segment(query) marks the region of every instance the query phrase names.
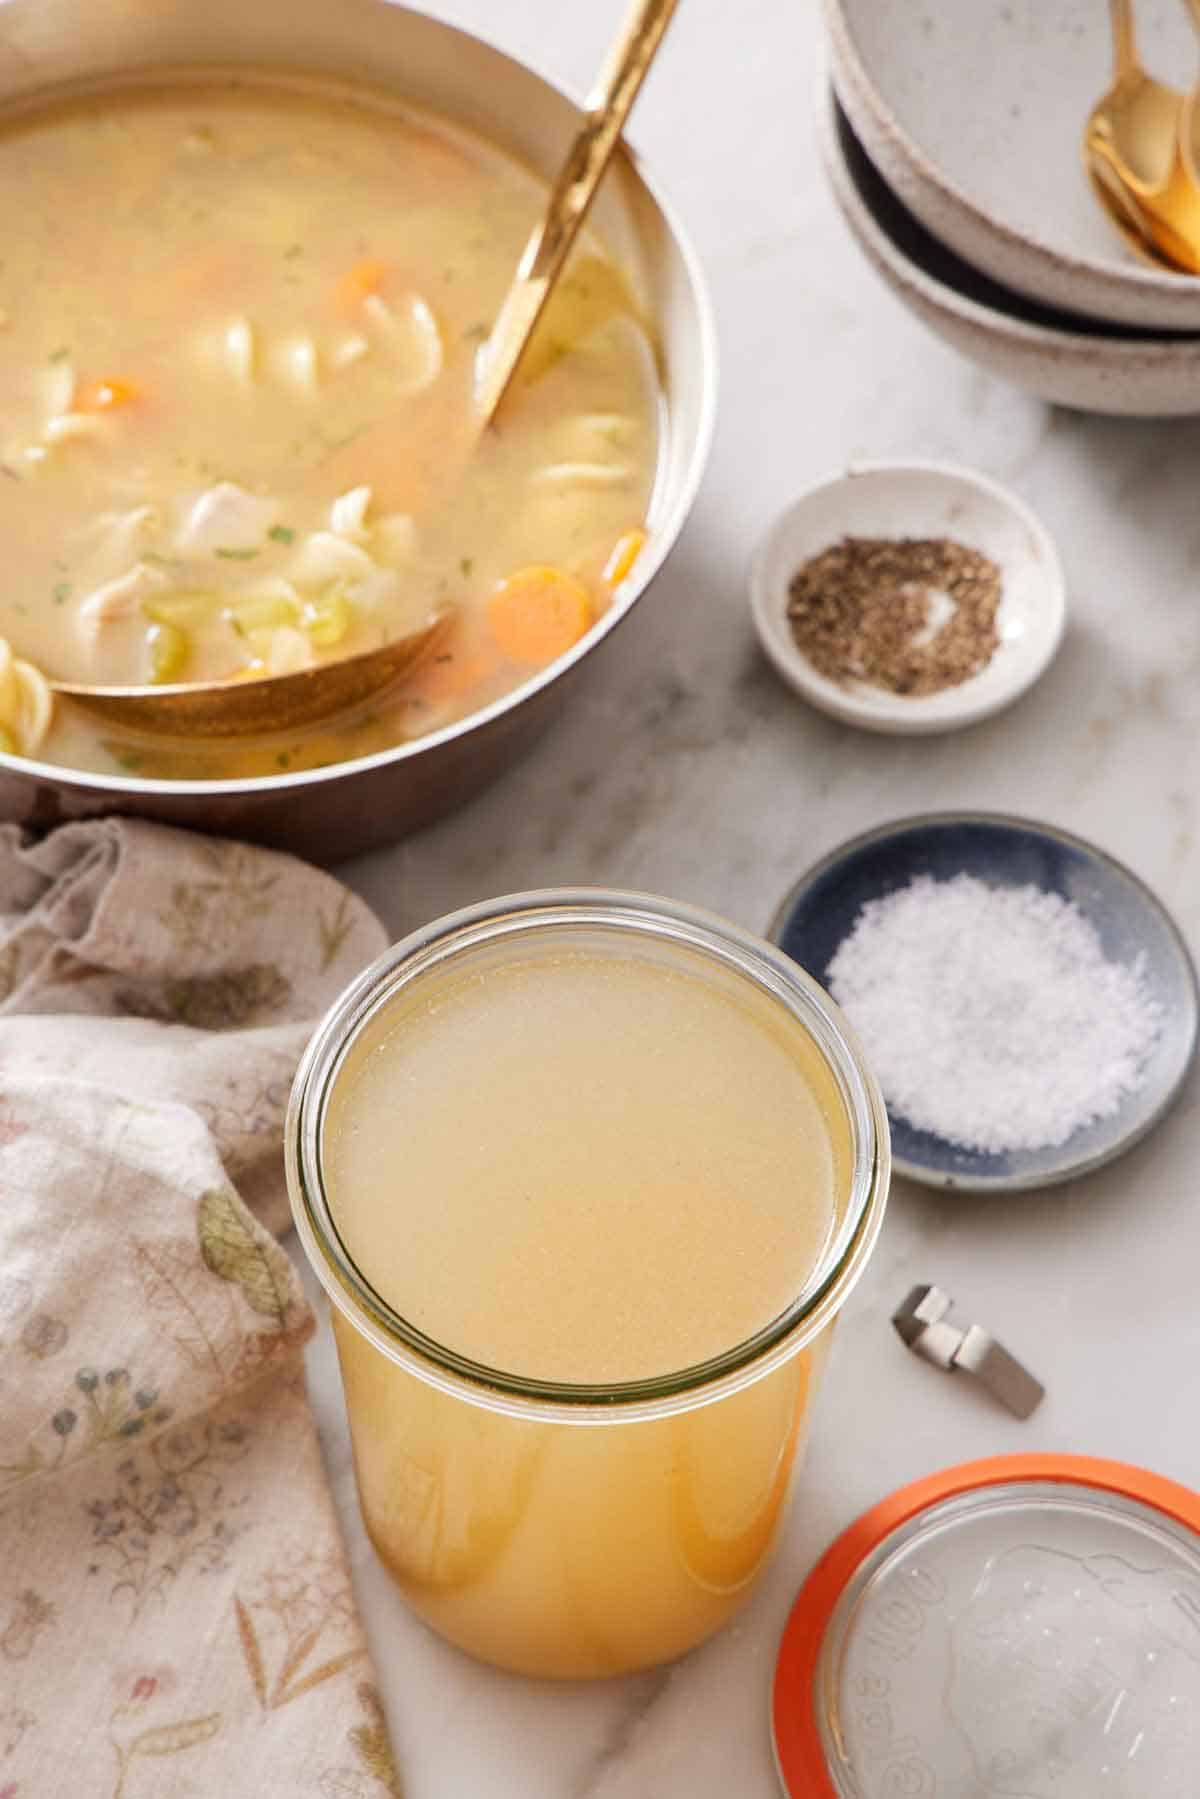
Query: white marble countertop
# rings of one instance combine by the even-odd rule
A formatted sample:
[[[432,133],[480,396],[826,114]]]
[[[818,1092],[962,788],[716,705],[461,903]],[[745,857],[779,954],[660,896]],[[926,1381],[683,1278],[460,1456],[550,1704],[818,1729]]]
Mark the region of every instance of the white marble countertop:
[[[448,822],[343,871],[396,933],[478,897],[555,883],[628,885],[704,904],[761,931],[785,888],[809,862],[852,833],[911,811],[957,804],[1014,810],[1071,827],[1125,859],[1168,903],[1195,946],[1200,929],[1200,511],[1200,425],[1109,422],[1052,410],[959,361],[900,310],[859,258],[828,198],[811,139],[822,43],[814,1],[742,0],[738,7],[685,4],[639,106],[633,136],[694,235],[714,292],[723,355],[719,427],[709,473],[691,521],[667,570],[592,670],[575,707],[525,764]],[[1150,1141],[1088,1181],[1043,1195],[980,1201],[896,1185],[882,1242],[842,1321],[789,1527],[776,1562],[741,1621],[672,1669],[621,1682],[562,1687],[519,1681],[479,1667],[429,1634],[389,1586],[358,1525],[338,1383],[326,1326],[310,1355],[311,1380],[408,1799],[773,1799],[766,1699],[777,1643],[793,1594],[819,1552],[860,1511],[895,1486],[962,1459],[1023,1449],[1072,1451],[1127,1459],[1200,1487],[1200,1212],[1195,1171],[1196,1083]],[[784,689],[759,655],[746,611],[745,568],[758,533],[799,488],[851,458],[895,453],[962,460],[1009,482],[1038,509],[1063,551],[1072,608],[1067,640],[1053,669],[1017,708],[967,733],[929,740],[873,738],[823,720]],[[887,1319],[912,1282],[936,1281],[1029,1361],[1050,1388],[1042,1409],[1025,1425],[904,1353]],[[430,9],[479,31],[578,90],[586,86],[622,8],[547,0],[448,0]]]

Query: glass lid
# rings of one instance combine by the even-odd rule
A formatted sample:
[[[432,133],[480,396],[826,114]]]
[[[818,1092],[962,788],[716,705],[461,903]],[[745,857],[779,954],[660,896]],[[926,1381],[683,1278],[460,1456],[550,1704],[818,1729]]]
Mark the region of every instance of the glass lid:
[[[956,1468],[894,1495],[852,1526],[817,1565],[796,1602],[780,1650],[774,1701],[776,1752],[785,1792],[797,1799],[1195,1799],[1200,1790],[1200,1495],[1135,1468],[1071,1457],[1020,1456]]]

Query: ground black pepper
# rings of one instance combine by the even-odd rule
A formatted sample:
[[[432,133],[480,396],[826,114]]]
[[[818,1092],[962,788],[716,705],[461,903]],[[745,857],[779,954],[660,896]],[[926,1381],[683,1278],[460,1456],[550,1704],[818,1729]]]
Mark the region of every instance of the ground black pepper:
[[[952,539],[895,539],[848,537],[802,564],[789,585],[788,617],[796,645],[821,675],[843,685],[854,678],[908,697],[926,695],[963,682],[986,666],[998,646],[997,614],[1002,594],[1001,571],[988,557]]]

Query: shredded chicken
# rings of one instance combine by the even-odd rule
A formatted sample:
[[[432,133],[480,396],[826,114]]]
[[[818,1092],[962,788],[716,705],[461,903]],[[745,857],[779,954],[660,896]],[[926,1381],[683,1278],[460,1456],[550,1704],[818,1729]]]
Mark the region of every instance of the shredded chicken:
[[[315,532],[307,537],[287,571],[289,578],[300,588],[324,587],[337,580],[360,581],[367,579],[375,570],[375,564],[362,548],[331,532]]]
[[[177,536],[177,548],[184,554],[212,554],[222,549],[243,550],[260,548],[279,515],[279,504],[273,500],[260,498],[229,482],[222,482],[202,493],[193,505]]]
[[[79,606],[76,616],[77,624],[89,651],[94,650],[101,632],[105,626],[127,619],[139,610],[145,600],[163,595],[170,587],[170,582],[162,570],[139,561],[124,574],[94,589]]]

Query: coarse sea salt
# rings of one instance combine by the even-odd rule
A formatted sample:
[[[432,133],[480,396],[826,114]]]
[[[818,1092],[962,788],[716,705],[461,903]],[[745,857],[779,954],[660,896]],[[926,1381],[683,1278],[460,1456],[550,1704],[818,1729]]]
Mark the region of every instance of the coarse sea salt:
[[[1128,964],[1107,960],[1095,928],[1074,903],[1032,885],[994,888],[964,873],[944,882],[921,875],[896,892],[866,903],[829,966],[829,988],[858,1032],[892,1114],[963,1148],[993,1154],[1061,1145],[1080,1128],[1111,1115],[1142,1084],[1146,1060],[1161,1031],[1162,1010],[1145,977],[1143,956]]]

